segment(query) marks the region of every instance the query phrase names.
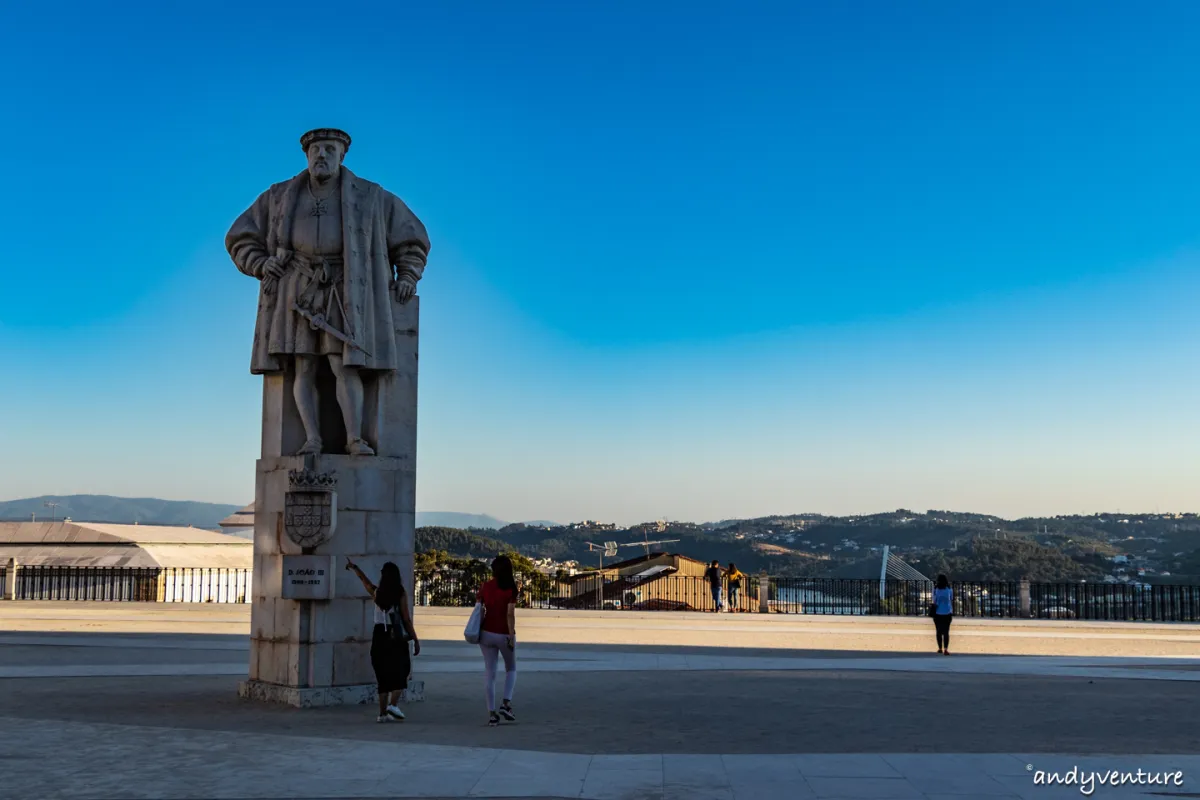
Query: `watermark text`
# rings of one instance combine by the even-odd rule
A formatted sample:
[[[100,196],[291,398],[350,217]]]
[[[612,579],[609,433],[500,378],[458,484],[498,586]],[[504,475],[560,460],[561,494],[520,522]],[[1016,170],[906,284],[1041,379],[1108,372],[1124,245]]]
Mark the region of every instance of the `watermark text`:
[[[1085,771],[1076,766],[1065,772],[1052,772],[1041,770],[1035,770],[1032,764],[1027,764],[1026,771],[1034,773],[1034,785],[1054,785],[1077,786],[1082,795],[1091,796],[1098,787],[1131,785],[1148,786],[1173,786],[1178,787],[1183,785],[1183,771],[1151,772],[1139,768],[1135,771],[1114,770],[1100,771]]]

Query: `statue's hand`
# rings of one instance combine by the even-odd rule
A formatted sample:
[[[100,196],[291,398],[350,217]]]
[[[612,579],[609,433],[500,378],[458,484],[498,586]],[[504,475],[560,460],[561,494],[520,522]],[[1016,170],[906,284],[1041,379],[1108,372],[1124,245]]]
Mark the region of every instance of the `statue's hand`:
[[[416,283],[409,277],[402,277],[392,281],[392,288],[397,301],[403,304],[413,297],[415,293]]]
[[[277,280],[282,277],[287,268],[279,262],[274,256],[267,258],[263,265],[262,271],[264,280],[269,278]]]

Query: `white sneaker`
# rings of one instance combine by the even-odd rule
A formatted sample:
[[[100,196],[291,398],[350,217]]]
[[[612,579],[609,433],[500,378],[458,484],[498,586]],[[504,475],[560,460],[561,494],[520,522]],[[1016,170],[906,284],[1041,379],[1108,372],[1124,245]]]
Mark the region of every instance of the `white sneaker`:
[[[396,705],[389,705],[386,710],[388,715],[391,717],[402,721],[406,718],[403,712]]]
[[[392,721],[392,717],[385,713],[386,714],[380,714],[377,718],[377,723],[386,723]]]

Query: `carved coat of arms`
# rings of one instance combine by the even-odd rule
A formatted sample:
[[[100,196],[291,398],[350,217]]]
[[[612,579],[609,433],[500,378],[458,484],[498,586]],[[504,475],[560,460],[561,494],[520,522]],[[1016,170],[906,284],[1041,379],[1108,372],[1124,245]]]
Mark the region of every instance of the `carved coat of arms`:
[[[336,498],[337,478],[335,473],[319,473],[306,469],[289,471],[289,489],[285,495],[284,512],[284,530],[292,541],[303,548],[314,548],[328,541],[336,530]]]

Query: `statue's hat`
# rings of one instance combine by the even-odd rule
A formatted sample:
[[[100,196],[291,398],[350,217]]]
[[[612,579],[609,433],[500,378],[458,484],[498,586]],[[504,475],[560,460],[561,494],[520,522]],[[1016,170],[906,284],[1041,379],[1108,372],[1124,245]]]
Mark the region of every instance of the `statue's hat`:
[[[307,132],[301,136],[300,141],[303,150],[307,151],[310,144],[315,141],[321,141],[330,140],[342,142],[345,150],[348,151],[351,143],[351,138],[348,134],[341,130],[332,128],[319,128]]]

